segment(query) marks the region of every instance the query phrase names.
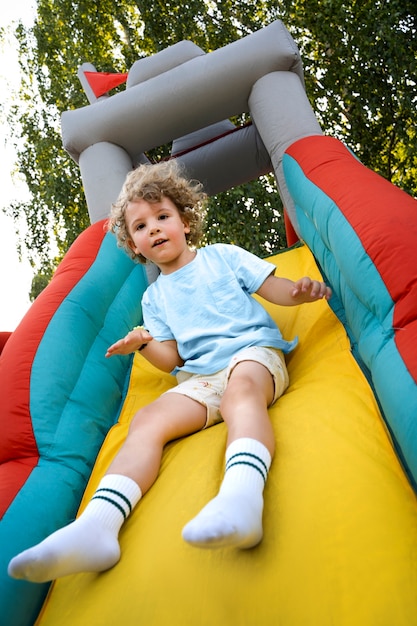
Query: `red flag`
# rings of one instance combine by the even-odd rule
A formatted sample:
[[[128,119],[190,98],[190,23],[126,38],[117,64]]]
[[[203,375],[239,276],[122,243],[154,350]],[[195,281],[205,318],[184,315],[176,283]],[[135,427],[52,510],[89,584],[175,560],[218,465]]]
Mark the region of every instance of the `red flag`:
[[[94,94],[97,98],[106,93],[110,90],[126,81],[128,73],[119,73],[97,72],[85,71],[84,73],[91,88]]]

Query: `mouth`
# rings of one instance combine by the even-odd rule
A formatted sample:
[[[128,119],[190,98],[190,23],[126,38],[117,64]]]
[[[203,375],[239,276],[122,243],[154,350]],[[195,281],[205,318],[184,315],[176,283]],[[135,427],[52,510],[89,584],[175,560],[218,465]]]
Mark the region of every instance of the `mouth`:
[[[163,244],[168,240],[164,239],[158,239],[153,243],[152,248],[153,248],[157,247]]]

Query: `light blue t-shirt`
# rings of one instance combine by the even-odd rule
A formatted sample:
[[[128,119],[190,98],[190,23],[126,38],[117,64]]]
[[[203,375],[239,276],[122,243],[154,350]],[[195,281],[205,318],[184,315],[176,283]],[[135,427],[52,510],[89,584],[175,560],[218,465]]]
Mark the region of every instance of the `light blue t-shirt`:
[[[284,340],[278,327],[262,305],[250,295],[257,291],[268,276],[276,270],[274,265],[235,245],[223,244],[214,244],[197,250],[197,254],[191,262],[171,274],[160,274],[155,282],[150,285],[144,294],[142,302],[144,324],[154,338],[160,341],[176,339],[179,353],[184,361],[183,367],[174,370],[174,374],[180,369],[188,372],[210,374],[220,370],[227,366],[232,356],[246,347],[255,346],[276,347],[287,353],[297,345],[297,339],[289,342]]]

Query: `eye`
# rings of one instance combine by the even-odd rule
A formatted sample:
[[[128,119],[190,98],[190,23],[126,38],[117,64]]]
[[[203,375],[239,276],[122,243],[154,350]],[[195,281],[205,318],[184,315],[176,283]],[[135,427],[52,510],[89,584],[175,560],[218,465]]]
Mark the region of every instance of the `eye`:
[[[168,214],[161,214],[158,219],[160,220],[164,220],[168,218],[169,217]]]
[[[136,230],[141,230],[146,226],[142,223],[138,223],[136,226]]]

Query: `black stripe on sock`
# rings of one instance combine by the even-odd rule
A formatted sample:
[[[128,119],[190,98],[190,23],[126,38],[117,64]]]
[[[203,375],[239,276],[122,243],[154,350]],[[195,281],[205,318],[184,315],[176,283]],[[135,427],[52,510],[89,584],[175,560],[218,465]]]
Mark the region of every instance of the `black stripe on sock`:
[[[90,499],[92,500],[97,499],[101,499],[108,502],[109,503],[113,504],[122,514],[125,521],[127,519],[127,515],[125,511],[121,505],[115,501],[103,495],[97,494]]]
[[[97,489],[96,493],[103,491],[116,495],[127,504],[130,514],[132,511],[132,505],[128,498],[122,493],[116,490],[110,488],[106,488],[105,487]]]
[[[240,452],[235,454],[230,457],[226,464],[226,471],[231,461],[237,457],[242,456],[246,456],[251,457],[260,463],[260,464],[265,470],[265,480],[268,473],[268,468],[264,461],[259,457],[256,455],[252,453],[246,452]]]
[[[245,465],[250,466],[257,470],[263,478],[265,484],[267,476],[263,473],[262,469],[257,465],[248,461],[239,460],[241,461],[236,461],[232,463],[228,463],[226,470],[227,471],[232,467],[238,465]]]

